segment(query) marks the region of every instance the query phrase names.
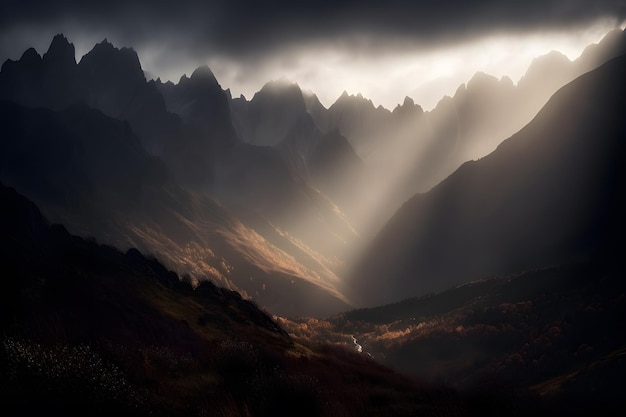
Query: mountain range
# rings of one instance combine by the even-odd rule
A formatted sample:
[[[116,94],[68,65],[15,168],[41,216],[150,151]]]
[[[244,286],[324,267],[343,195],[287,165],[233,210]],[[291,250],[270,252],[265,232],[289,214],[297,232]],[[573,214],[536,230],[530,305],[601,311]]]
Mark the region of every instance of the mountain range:
[[[357,237],[330,200],[292,173],[276,149],[245,144],[238,139],[230,121],[227,98],[208,69],[201,69],[175,86],[145,80],[134,51],[127,48],[117,49],[105,41],[99,44],[76,65],[73,46],[61,35],[54,38],[48,52],[41,58],[30,48],[18,62],[6,61],[0,74],[0,96],[3,100],[2,123],[7,134],[2,143],[2,181],[19,189],[36,202],[53,221],[61,222],[74,232],[122,247],[136,246],[158,255],[181,273],[193,275],[197,280],[212,279],[231,288],[237,288],[257,298],[268,298],[266,305],[284,314],[320,313],[339,310],[347,306],[346,299],[337,291],[336,262],[321,253],[332,240],[345,247],[345,240]],[[62,73],[68,92],[60,103],[47,86],[62,84]],[[168,137],[155,148],[149,129],[155,129]],[[89,67],[103,68],[110,58],[116,69],[101,76]],[[307,241],[318,244],[318,250],[309,249]],[[319,294],[322,299],[313,301],[311,294]],[[232,276],[233,267],[240,270]],[[173,133],[167,128],[174,124]]]
[[[517,85],[480,73],[428,113],[408,98],[393,111],[374,106],[366,97],[344,94],[326,110],[312,92],[302,92],[298,85],[282,80],[269,83],[249,101],[244,97],[232,98],[228,90],[223,90],[209,68],[201,67],[176,83],[146,80],[134,49],[116,48],[105,39],[76,63],[74,46],[62,35],[57,35],[42,58],[32,47],[17,61],[5,61],[0,72],[0,98],[4,100],[3,122],[11,133],[3,143],[2,180],[32,198],[52,220],[64,223],[71,231],[122,247],[136,246],[158,256],[182,274],[191,274],[196,280],[210,279],[250,295],[280,314],[330,314],[354,304],[355,280],[343,280],[363,249],[402,203],[418,190],[423,190],[472,156],[485,154],[490,147],[525,123],[552,89],[624,50],[624,31],[615,30],[597,45],[591,46],[573,63],[556,52],[537,59]],[[311,301],[307,291],[294,290],[296,286],[312,289],[326,302]],[[509,107],[516,110],[496,118],[497,111]],[[368,268],[367,263],[356,267],[357,272]],[[549,79],[536,74],[558,74]]]
[[[623,369],[624,339],[620,332],[625,294],[619,270],[624,222],[624,173],[626,40],[623,30],[615,30],[572,62],[556,52],[537,58],[520,82],[479,73],[428,112],[408,98],[391,112],[359,94],[344,93],[327,109],[314,94],[284,80],[270,82],[250,100],[232,97],[206,65],[175,83],[146,79],[136,51],[101,41],[77,63],[74,46],[62,35],[55,36],[45,55],[28,48],[18,61],[5,61],[0,72],[0,174],[2,274],[0,393],[9,410],[46,405],[52,414],[75,412],[151,415],[205,415],[216,410],[223,415],[502,415],[584,415],[594,412],[621,416],[623,384],[612,369]]]
[[[383,225],[404,202],[418,192],[425,192],[447,177],[464,162],[482,157],[493,151],[501,141],[515,133],[531,120],[557,89],[581,75],[626,52],[626,36],[623,30],[616,29],[606,34],[598,44],[589,45],[578,58],[572,61],[557,51],[538,57],[532,62],[524,76],[515,85],[509,77],[498,78],[484,73],[477,73],[465,84],[460,85],[453,96],[442,98],[436,107],[430,111],[425,111],[409,97],[392,110],[379,106],[360,94],[351,95],[344,91],[329,108],[324,108],[313,92],[302,92],[297,85],[281,80],[268,83],[249,101],[243,96],[231,100],[231,108],[236,128],[245,142],[274,146],[298,121],[307,112],[319,130],[326,133],[337,131],[346,138],[366,167],[355,175],[359,180],[346,190],[353,196],[339,207],[346,212],[361,235],[370,236],[378,232]]]

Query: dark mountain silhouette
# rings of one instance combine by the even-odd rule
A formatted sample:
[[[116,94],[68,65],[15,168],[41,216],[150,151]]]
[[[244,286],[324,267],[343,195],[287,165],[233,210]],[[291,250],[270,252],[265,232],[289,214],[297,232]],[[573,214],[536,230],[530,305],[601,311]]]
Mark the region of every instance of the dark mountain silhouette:
[[[481,160],[466,163],[428,193],[417,195],[407,202],[388,223],[367,252],[353,275],[353,284],[365,303],[382,303],[400,299],[409,294],[425,294],[485,275],[506,273],[569,260],[577,257],[611,253],[624,227],[622,218],[624,174],[621,164],[623,157],[625,87],[623,73],[626,66],[626,57],[622,56],[579,78],[557,92],[531,123],[500,145],[497,150]]]
[[[61,34],[55,36],[48,50],[41,59],[33,48],[25,52],[19,61],[6,60],[0,73],[0,99],[7,99],[28,107],[42,107],[59,110],[78,103],[83,103],[112,117],[122,120],[128,120],[133,129],[137,132],[144,146],[152,153],[159,153],[167,140],[177,133],[181,126],[180,118],[166,111],[162,96],[158,92],[154,83],[147,83],[135,51],[128,48],[117,49],[105,40],[97,45],[81,59],[80,63],[76,64],[74,46]]]
[[[63,35],[57,35],[53,39],[47,52],[42,57],[32,48],[25,51],[19,61],[7,60],[3,65],[0,74],[0,97],[33,107],[49,107],[55,109],[60,109],[80,101],[85,94],[84,86],[77,82],[78,74],[74,47]]]
[[[45,409],[47,414],[57,416],[79,413],[101,416],[115,414],[142,416],[203,415],[209,413],[238,414],[243,410],[250,416],[285,415],[357,415],[365,409],[375,415],[415,415],[417,411],[435,415],[459,413],[465,405],[455,392],[424,387],[363,357],[335,347],[304,344],[289,337],[270,316],[236,293],[206,282],[193,286],[157,261],[132,248],[126,252],[69,234],[62,226],[48,223],[34,205],[13,190],[0,184],[0,201],[3,211],[0,221],[0,254],[3,289],[0,293],[0,402],[5,413],[31,413]]]
[[[91,107],[99,110],[108,115],[122,120],[127,119],[142,140],[145,148],[152,153],[159,155],[165,145],[182,128],[179,118],[173,114],[166,111],[163,99],[154,82],[146,82],[145,76],[143,72],[136,52],[130,48],[116,48],[105,39],[97,45],[81,59],[79,66],[88,88],[86,103]]]

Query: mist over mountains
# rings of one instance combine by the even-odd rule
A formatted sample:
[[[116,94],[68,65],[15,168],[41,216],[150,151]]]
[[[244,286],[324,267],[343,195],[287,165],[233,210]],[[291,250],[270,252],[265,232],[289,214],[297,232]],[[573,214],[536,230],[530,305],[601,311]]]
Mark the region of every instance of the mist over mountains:
[[[242,97],[231,100],[231,107],[236,127],[246,142],[274,145],[305,111],[309,113],[320,130],[327,133],[336,130],[347,138],[356,153],[366,164],[361,187],[357,186],[345,192],[352,195],[351,204],[342,206],[363,235],[375,234],[389,217],[413,194],[427,191],[450,174],[464,162],[482,157],[493,151],[501,141],[515,133],[530,121],[555,91],[578,76],[625,52],[626,42],[622,29],[609,32],[598,44],[588,46],[579,58],[573,61],[556,51],[535,59],[516,86],[507,76],[499,79],[484,73],[476,73],[466,84],[460,85],[452,97],[444,97],[433,110],[426,112],[409,97],[392,111],[381,106],[375,107],[371,100],[359,94],[351,95],[345,92],[326,110],[313,93],[300,91],[299,87],[284,80],[270,82],[249,101]],[[256,126],[254,120],[261,120],[266,126]]]
[[[624,174],[621,164],[624,151],[624,131],[623,112],[626,88],[621,75],[626,62],[622,56],[581,77],[559,90],[528,125],[498,146],[496,150],[480,160],[468,162],[427,193],[417,195],[405,203],[377,237],[352,278],[362,284],[359,288],[368,294],[369,303],[380,304],[399,299],[405,293],[440,291],[467,280],[468,276],[478,277],[510,273],[542,265],[569,263],[581,257],[610,257],[616,253],[624,224],[622,219]]]
[[[316,95],[285,79],[270,81],[250,99],[232,96],[205,65],[173,83],[147,79],[136,52],[103,40],[77,61],[73,44],[59,33],[42,56],[31,47],[17,61],[7,60],[0,71],[0,197],[3,202],[3,263],[9,272],[2,310],[2,370],[12,370],[0,380],[0,391],[25,395],[25,387],[39,378],[20,355],[28,350],[42,357],[63,345],[79,357],[83,344],[101,360],[96,370],[108,375],[119,368],[129,379],[115,379],[133,396],[103,394],[112,411],[133,409],[140,415],[159,409],[159,392],[167,391],[166,408],[180,414],[186,394],[193,399],[193,416],[215,407],[244,415],[274,415],[306,407],[310,415],[416,415],[479,415],[485,410],[503,410],[501,400],[523,416],[554,409],[566,414],[577,408],[563,405],[597,381],[606,396],[594,393],[593,409],[605,398],[609,414],[624,405],[616,400],[619,382],[598,363],[623,364],[624,340],[615,331],[593,331],[623,310],[624,290],[618,271],[624,228],[624,176],[626,33],[615,29],[573,61],[556,51],[536,59],[518,83],[479,72],[429,112],[409,97],[394,109],[375,106],[369,98],[344,92],[329,108],[323,106]],[[516,395],[487,401],[467,387],[502,377]],[[461,377],[456,391],[431,389],[433,380]],[[379,360],[424,382],[419,384],[373,362]],[[88,383],[85,410],[99,402]],[[460,340],[472,343],[471,350],[443,348]],[[47,391],[55,385],[50,373],[40,382]],[[63,381],[79,385],[83,374],[72,374]],[[341,404],[341,397],[352,395],[360,402]],[[39,399],[58,405],[52,393]],[[565,357],[552,367],[547,358]],[[278,397],[289,386],[289,401]],[[142,359],[124,352],[141,351]]]
[[[198,279],[217,279],[229,287],[234,285],[226,275],[239,263],[233,256],[252,268],[244,267],[236,275],[242,278],[237,288],[268,295],[278,304],[291,305],[284,312],[309,311],[322,304],[275,295],[286,289],[295,294],[305,280],[333,299],[328,308],[335,310],[347,306],[334,288],[336,279],[332,263],[313,253],[302,243],[281,235],[280,226],[299,237],[311,232],[305,227],[298,230],[300,214],[314,220],[318,231],[329,234],[327,222],[333,222],[333,236],[354,233],[328,200],[292,174],[277,150],[250,146],[239,141],[230,122],[226,96],[208,69],[199,69],[187,82],[181,82],[168,94],[167,87],[145,80],[133,50],[116,48],[105,42],[99,44],[77,64],[66,56],[73,54],[73,46],[59,34],[42,60],[33,50],[28,50],[20,61],[5,63],[0,79],[2,97],[18,104],[4,103],[3,121],[8,134],[3,143],[3,180],[27,193],[55,220],[61,221],[73,230],[113,244],[139,246],[167,258],[184,272],[193,274]],[[95,60],[107,61],[110,54],[114,57],[116,71],[102,79],[88,67]],[[218,197],[238,211],[251,227],[225,220],[230,214],[210,200]],[[70,94],[60,103],[47,86],[57,85],[57,81],[66,83]],[[169,138],[156,148],[149,133],[154,128]],[[62,68],[49,67],[61,50],[66,50]],[[181,106],[190,110],[178,115],[165,110],[169,107]],[[66,70],[77,73],[75,77],[57,80]],[[279,279],[276,287],[266,280],[267,275]],[[51,110],[33,110],[21,106],[47,107]],[[144,173],[142,168],[151,163],[155,168]],[[253,227],[265,234],[267,239],[253,231]],[[174,133],[168,133],[173,119]],[[128,121],[116,121],[116,116]],[[210,239],[211,249],[205,249]]]
[[[245,292],[275,311],[289,314],[336,312],[349,305],[357,280],[345,281],[362,250],[403,202],[417,192],[423,192],[454,171],[464,161],[481,157],[529,121],[555,89],[625,50],[624,32],[616,29],[572,62],[556,52],[536,59],[518,85],[479,72],[452,97],[444,97],[436,108],[426,113],[409,98],[392,111],[374,105],[366,97],[344,93],[327,110],[314,95],[285,80],[270,82],[249,101],[245,97],[233,98],[221,86],[208,67],[200,67],[175,83],[146,80],[135,52],[129,48],[117,48],[104,39],[76,63],[74,47],[63,35],[56,35],[43,57],[31,48],[17,61],[5,61],[0,74],[0,96],[3,101],[3,123],[9,134],[3,142],[2,180],[34,199],[51,218],[84,235],[122,246],[132,245],[164,257],[182,273],[189,273],[199,280],[208,278]],[[294,287],[315,288],[327,302],[315,302]],[[429,284],[411,291],[432,290]]]

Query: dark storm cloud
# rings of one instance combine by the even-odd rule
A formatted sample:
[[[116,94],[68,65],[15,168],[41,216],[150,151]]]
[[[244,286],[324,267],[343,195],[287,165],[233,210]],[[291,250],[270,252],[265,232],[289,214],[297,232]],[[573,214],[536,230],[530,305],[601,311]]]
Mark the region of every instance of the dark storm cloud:
[[[223,86],[231,89],[234,95],[245,94],[249,99],[266,81],[279,77],[286,77],[315,92],[329,106],[345,89],[363,94],[392,109],[411,90],[426,108],[435,104],[443,94],[450,94],[476,71],[493,71],[501,75],[522,74],[529,62],[528,50],[536,51],[535,56],[549,51],[536,46],[541,40],[552,43],[556,32],[577,40],[580,48],[597,40],[613,26],[622,24],[626,18],[626,0],[528,0],[524,1],[494,0],[462,1],[458,0],[311,1],[191,0],[119,0],[97,1],[73,0],[1,0],[0,5],[0,64],[7,58],[18,59],[27,48],[34,47],[40,53],[45,53],[54,34],[64,33],[75,46],[77,61],[96,44],[106,38],[117,47],[132,47],[138,52],[142,66],[150,76],[176,82],[182,74],[189,74],[200,65],[209,64]],[[521,48],[513,56],[495,52],[481,42],[488,38],[506,40],[499,48],[509,51]],[[441,83],[442,77],[449,81],[446,88],[422,87],[427,83]],[[533,34],[533,45],[516,43],[513,39],[524,39]],[[479,55],[488,50],[493,56],[479,63]],[[451,54],[464,57],[462,63],[457,59],[449,59]],[[464,44],[469,47],[464,52],[455,47]],[[590,34],[588,29],[594,25],[597,35]],[[484,62],[496,63],[486,69]],[[507,66],[501,65],[505,55]]]
[[[406,39],[420,43],[452,41],[484,33],[503,31],[533,30],[544,27],[556,28],[582,24],[603,17],[611,17],[620,22],[626,18],[626,0],[587,1],[583,0],[502,1],[484,0],[471,2],[450,0],[430,1],[389,0],[383,1],[366,1],[340,0],[331,2],[265,1],[236,0],[223,2],[194,0],[165,1],[161,0],[88,2],[80,0],[28,0],[12,1],[3,1],[0,7],[0,35],[6,36],[23,26],[52,28],[60,24],[82,31],[95,30],[114,34],[127,45],[139,45],[175,37],[192,53],[216,52],[233,55],[257,53],[302,41],[317,40],[326,41],[342,35],[354,35],[375,38],[384,37]],[[4,39],[3,48],[11,41]]]

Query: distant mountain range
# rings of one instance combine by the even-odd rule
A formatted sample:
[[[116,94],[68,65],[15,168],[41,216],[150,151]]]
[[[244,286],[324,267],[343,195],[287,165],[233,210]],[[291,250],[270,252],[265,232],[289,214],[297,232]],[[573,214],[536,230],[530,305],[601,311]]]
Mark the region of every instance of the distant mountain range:
[[[297,85],[281,80],[268,83],[249,101],[242,97],[232,99],[230,103],[236,129],[244,142],[273,146],[308,112],[318,129],[326,133],[336,130],[346,138],[366,167],[358,173],[360,185],[352,182],[350,203],[341,205],[359,231],[366,236],[377,232],[401,205],[415,193],[427,191],[453,172],[464,162],[482,157],[494,150],[501,141],[515,133],[531,120],[557,89],[581,75],[626,52],[626,35],[623,30],[615,29],[607,34],[598,44],[589,45],[574,62],[556,51],[535,59],[516,86],[508,76],[501,79],[479,72],[465,84],[460,85],[452,97],[444,97],[432,111],[426,112],[409,97],[392,111],[381,106],[375,107],[372,101],[360,94],[350,95],[345,91],[327,110],[312,92],[303,93]]]
[[[42,57],[32,48],[25,51],[19,61],[6,60],[0,73],[0,97],[28,107],[43,107],[55,110],[60,110],[77,103],[83,103],[112,117],[128,121],[135,132],[139,135],[145,148],[152,153],[160,151],[166,141],[180,129],[181,123],[179,116],[166,111],[164,101],[153,82],[147,82],[135,51],[128,48],[117,49],[106,40],[98,44],[76,64],[75,49],[63,35],[56,35],[52,41],[48,50]]]

